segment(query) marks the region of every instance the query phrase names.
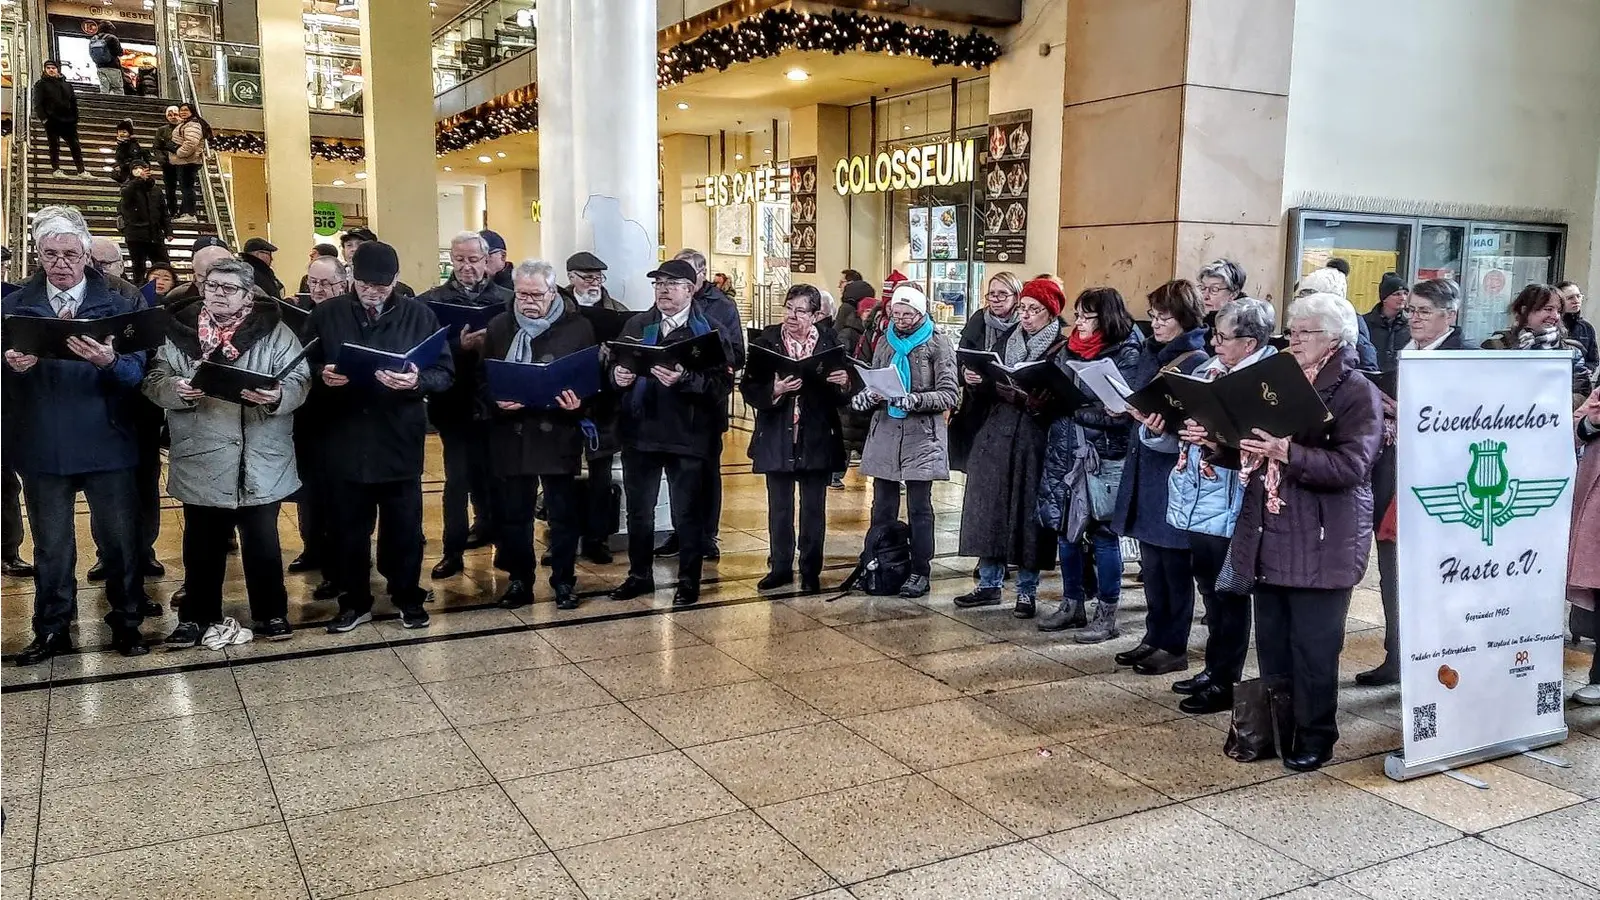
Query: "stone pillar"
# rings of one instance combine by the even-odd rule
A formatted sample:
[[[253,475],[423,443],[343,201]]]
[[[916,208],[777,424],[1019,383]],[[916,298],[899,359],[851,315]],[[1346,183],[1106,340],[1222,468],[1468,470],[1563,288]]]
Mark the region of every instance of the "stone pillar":
[[[1200,264],[1220,256],[1236,260],[1247,270],[1249,294],[1282,301],[1282,190],[1294,8],[1293,0],[1070,0],[1067,11],[1061,189],[1060,273],[1069,285],[1109,284],[1122,291],[1135,311],[1143,311],[1144,294],[1173,277],[1194,278]]]
[[[487,228],[485,216],[485,193],[484,186],[475,184],[463,184],[463,211],[466,221],[465,230],[482,230]]]
[[[247,154],[232,154],[229,159],[228,174],[232,192],[232,215],[234,226],[242,240],[252,236],[268,235],[268,224],[271,219],[267,172],[267,162],[264,157]],[[298,244],[284,244],[282,260],[287,264]],[[280,236],[285,241],[291,240],[286,233]],[[309,199],[306,204],[307,211],[312,207]],[[281,280],[284,273],[278,273]]]
[[[837,160],[849,157],[849,109],[839,106],[816,105],[790,110],[790,158],[815,156],[818,161],[817,219],[816,274],[792,274],[793,283],[807,283],[836,294],[840,271],[850,266],[850,200],[831,189],[832,167]]]
[[[313,238],[313,165],[309,151],[310,125],[305,79],[303,6],[300,0],[258,0],[257,9],[260,38],[263,128],[270,137],[266,147],[265,176],[269,213],[265,229],[249,231],[241,221],[236,229],[241,241],[263,234],[280,247],[278,278],[287,284],[297,284],[300,271],[289,271],[303,265],[305,243]],[[236,160],[234,184],[236,194],[252,166],[239,167]]]
[[[540,171],[551,175],[541,187],[546,228],[541,228],[546,258],[563,261],[577,249],[590,249],[609,263],[608,289],[630,307],[642,309],[654,302],[646,274],[657,261],[658,177],[656,95],[656,35],[653,19],[639,13],[637,0],[591,0],[582,4],[582,15],[576,15],[573,0],[555,0],[539,5]]]
[[[427,3],[384,3],[378,16],[376,3],[362,5],[361,26],[362,60],[367,88],[364,95],[367,211],[371,229],[397,250],[401,264],[400,279],[422,292],[438,283],[437,209],[430,44],[431,26]],[[303,70],[294,84],[303,89]]]
[[[1062,120],[1054,111],[1064,103],[1066,56],[1060,43],[1050,44],[1047,55],[1039,55],[1040,40],[1056,39],[1066,31],[1068,0],[1025,0],[1022,21],[1036,22],[1031,33],[1039,36],[1010,50],[991,67],[988,100],[989,114],[1027,110],[1033,111],[1030,151],[1032,155],[1027,206],[1029,227],[1025,247],[1025,262],[1018,264],[989,264],[988,272],[1011,268],[1023,277],[1055,269],[1060,234],[1048,224],[1060,218],[1061,172],[1049,162],[1061,158]]]
[[[710,212],[701,199],[704,179],[711,170],[711,147],[713,138],[696,134],[673,134],[661,138],[663,206],[661,244],[669,255],[686,246],[710,253]]]
[[[486,203],[486,227],[500,234],[507,244],[508,258],[514,264],[530,258],[545,258],[556,267],[559,279],[564,279],[566,255],[554,260],[543,256],[543,228],[532,217],[533,205],[540,201],[540,179],[538,171],[518,169],[487,176],[483,190]]]

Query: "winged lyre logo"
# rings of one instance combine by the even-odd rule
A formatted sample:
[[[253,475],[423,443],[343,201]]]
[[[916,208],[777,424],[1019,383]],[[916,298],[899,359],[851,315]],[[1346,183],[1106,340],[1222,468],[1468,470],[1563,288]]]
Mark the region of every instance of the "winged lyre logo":
[[[1530,517],[1555,505],[1567,487],[1570,479],[1512,479],[1505,464],[1506,444],[1492,440],[1485,440],[1468,446],[1472,459],[1465,481],[1446,485],[1412,488],[1426,513],[1444,523],[1461,523],[1478,530],[1480,538],[1487,546],[1493,546],[1494,529],[1518,518]]]

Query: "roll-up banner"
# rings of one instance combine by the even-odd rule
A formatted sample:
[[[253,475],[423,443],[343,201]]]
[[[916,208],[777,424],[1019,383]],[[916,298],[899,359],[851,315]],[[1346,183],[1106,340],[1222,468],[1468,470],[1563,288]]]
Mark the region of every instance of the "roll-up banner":
[[[1402,352],[1397,403],[1399,590],[1403,751],[1385,760],[1388,776],[1403,781],[1565,741],[1563,666],[1565,580],[1575,462],[1570,356],[1550,351]]]

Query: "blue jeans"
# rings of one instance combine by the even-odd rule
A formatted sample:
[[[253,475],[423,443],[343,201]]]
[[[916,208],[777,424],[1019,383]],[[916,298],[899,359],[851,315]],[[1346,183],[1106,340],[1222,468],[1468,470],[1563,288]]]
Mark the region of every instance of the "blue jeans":
[[[997,589],[1003,587],[1006,570],[1006,563],[1004,559],[994,558],[982,558],[979,565],[979,589]],[[1036,597],[1040,576],[1039,570],[1018,569],[1016,585],[1018,596]]]
[[[1096,526],[1090,532],[1100,600],[1114,604],[1119,600],[1122,575],[1122,556],[1118,538],[1104,527]],[[1079,543],[1062,538],[1058,540],[1059,557],[1062,571],[1063,597],[1068,600],[1084,601],[1084,566],[1089,563]]]

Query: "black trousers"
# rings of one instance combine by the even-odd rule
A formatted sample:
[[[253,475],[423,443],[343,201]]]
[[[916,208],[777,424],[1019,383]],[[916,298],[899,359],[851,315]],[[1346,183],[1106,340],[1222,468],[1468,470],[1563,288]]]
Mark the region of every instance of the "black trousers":
[[[482,423],[462,423],[438,427],[446,478],[442,492],[443,552],[445,556],[461,555],[465,550],[471,525],[475,524],[492,536],[494,532],[492,508],[492,486],[487,427]],[[469,500],[472,516],[469,522]]]
[[[149,241],[128,239],[126,242],[132,265],[133,284],[142,285],[150,263],[158,263],[171,264],[164,242],[158,241]]]
[[[70,625],[76,609],[76,568],[75,499],[81,490],[89,506],[91,531],[107,572],[106,592],[110,610],[105,619],[116,630],[136,630],[142,620],[140,605],[144,592],[137,531],[137,495],[133,468],[77,475],[28,474],[21,478],[35,550],[35,595],[33,625],[36,636],[64,631]]]
[[[62,123],[45,120],[44,125],[47,138],[52,169],[60,170],[60,144],[65,141],[78,172],[82,173],[85,169],[84,161],[76,123]]]
[[[1195,595],[1191,553],[1190,549],[1169,549],[1140,541],[1147,609],[1144,643],[1157,649],[1180,655],[1186,654],[1193,617]]]
[[[722,470],[722,460],[724,437],[719,434],[715,445],[714,458],[706,461],[701,497],[704,543],[704,550],[710,550],[718,538],[723,499]]]
[[[229,540],[237,530],[250,610],[256,624],[287,615],[287,600],[278,528],[279,502],[231,509],[184,504],[183,557],[186,593],[180,613],[181,619],[204,627],[223,620],[222,594]]]
[[[401,481],[362,483],[339,479],[332,481],[330,497],[337,551],[331,569],[325,564],[325,571],[342,592],[340,607],[362,613],[369,611],[374,603],[370,588],[371,546],[375,527],[377,532],[377,570],[386,579],[388,591],[397,608],[420,607],[426,597],[420,583],[422,560],[422,499],[420,477]]]
[[[622,455],[624,486],[628,510],[628,552],[630,577],[653,579],[655,512],[663,473],[667,478],[673,527],[679,538],[677,585],[697,593],[701,582],[706,531],[704,512],[706,475],[710,461],[701,457],[638,451],[624,451]]]
[[[824,555],[823,549],[826,526],[826,511],[827,487],[832,475],[825,472],[770,473],[766,475],[770,556],[769,562],[771,571],[781,573],[794,571],[796,543],[795,518],[796,490],[799,495],[799,572],[802,577],[820,577]]]
[[[166,207],[170,214],[175,215],[179,208],[177,198],[178,173],[176,165],[162,164],[161,169],[162,178],[165,193]]]
[[[0,562],[9,561],[19,558],[24,536],[21,508],[21,483],[15,471],[8,465],[0,465],[0,487],[3,491],[3,517],[0,517]]]
[[[297,466],[302,485],[293,498],[297,506],[297,525],[302,544],[302,554],[320,566],[327,567],[336,554],[330,500],[331,486],[322,457],[325,448],[321,444],[321,432],[309,428],[302,430],[298,421],[294,436]]]
[[[1389,661],[1399,664],[1398,557],[1396,542],[1380,541],[1376,543],[1382,605],[1385,617],[1385,650]],[[1372,480],[1374,502],[1373,523],[1381,522],[1395,498],[1397,490],[1397,461],[1396,448],[1391,445],[1383,448],[1375,464]]]
[[[1217,684],[1232,685],[1240,680],[1248,651],[1251,620],[1251,598],[1247,595],[1216,591],[1216,582],[1227,557],[1230,538],[1189,532],[1193,577],[1205,602],[1208,618],[1208,636],[1205,649],[1205,668]]]
[[[908,522],[911,533],[911,574],[926,577],[931,575],[931,562],[934,551],[934,513],[931,496],[932,481],[906,481],[905,488]],[[890,479],[873,478],[874,490],[870,521],[871,526],[887,525],[899,520],[901,483]]]
[[[154,548],[159,537],[161,521],[161,475],[162,469],[161,446],[161,432],[163,417],[159,410],[140,409],[136,430],[139,458],[135,473],[138,501],[138,536],[141,559],[154,557]],[[149,404],[142,396],[132,401],[141,404]]]
[[[579,493],[576,477],[571,475],[523,475],[496,478],[497,495],[496,520],[497,531],[496,558],[512,579],[533,585],[537,556],[534,550],[534,515],[537,495],[542,481],[552,563],[549,579],[552,586],[575,586],[575,565],[580,533]]]
[[[178,185],[182,193],[178,215],[195,215],[197,211],[197,199],[198,181],[202,166],[198,164],[181,164],[176,166]]]
[[[1300,752],[1330,753],[1339,736],[1336,718],[1338,694],[1338,664],[1344,641],[1346,620],[1352,589],[1329,590],[1258,585],[1255,595],[1257,654],[1261,676],[1282,676],[1291,678],[1296,735],[1294,749]]]
[[[613,533],[611,519],[612,505],[613,467],[616,456],[613,454],[587,459],[587,475],[582,484],[580,501],[583,505],[579,513],[582,530],[581,537],[584,544],[593,543],[608,544]]]

